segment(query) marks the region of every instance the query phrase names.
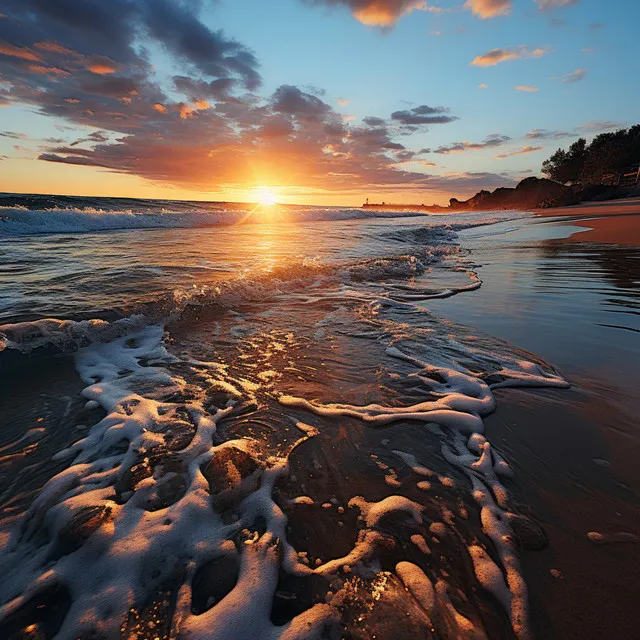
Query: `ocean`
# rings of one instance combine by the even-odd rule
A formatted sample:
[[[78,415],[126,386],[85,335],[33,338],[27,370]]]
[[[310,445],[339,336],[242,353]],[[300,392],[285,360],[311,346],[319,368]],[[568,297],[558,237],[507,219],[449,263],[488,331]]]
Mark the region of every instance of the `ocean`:
[[[460,236],[492,241],[530,224],[531,215],[520,212],[382,216],[355,209],[292,206],[258,210],[236,205],[7,196],[0,212],[0,374],[7,392],[0,446],[0,576],[0,636],[11,637],[29,627],[42,638],[407,638],[532,639],[527,585],[521,566],[521,552],[546,547],[546,534],[523,499],[517,469],[502,441],[491,441],[484,422],[496,409],[496,389],[516,387],[564,393],[570,382],[549,360],[474,324],[471,294],[482,286],[480,266]],[[449,303],[457,319],[446,317]]]

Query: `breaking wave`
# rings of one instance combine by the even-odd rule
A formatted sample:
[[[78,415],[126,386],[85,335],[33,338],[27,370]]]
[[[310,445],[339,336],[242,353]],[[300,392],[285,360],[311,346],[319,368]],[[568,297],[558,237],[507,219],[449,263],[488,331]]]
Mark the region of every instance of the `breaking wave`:
[[[31,210],[26,208],[0,207],[0,235],[21,235],[59,233],[75,233],[133,229],[177,228],[195,228],[243,223],[262,223],[267,215],[270,222],[294,222],[361,219],[371,218],[412,217],[416,213],[374,213],[362,209],[312,208],[301,209],[291,208],[279,208],[274,211],[265,212],[248,210],[232,210],[176,212],[169,210],[159,212],[126,210],[114,211],[90,208],[76,208],[37,210]]]

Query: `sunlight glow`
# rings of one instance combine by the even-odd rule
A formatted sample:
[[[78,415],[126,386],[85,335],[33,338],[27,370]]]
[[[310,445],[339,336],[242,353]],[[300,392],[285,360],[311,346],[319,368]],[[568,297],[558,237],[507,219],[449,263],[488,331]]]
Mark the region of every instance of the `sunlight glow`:
[[[256,199],[259,204],[265,206],[274,206],[277,202],[277,195],[274,191],[269,188],[265,186],[260,186],[256,191]]]

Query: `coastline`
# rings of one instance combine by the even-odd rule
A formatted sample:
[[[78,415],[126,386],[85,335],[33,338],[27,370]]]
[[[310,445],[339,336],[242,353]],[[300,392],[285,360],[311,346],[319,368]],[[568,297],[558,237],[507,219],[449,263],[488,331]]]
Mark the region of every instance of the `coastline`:
[[[565,217],[572,218],[572,223],[586,229],[575,233],[567,240],[577,242],[612,243],[640,247],[640,198],[633,199],[615,200],[596,203],[585,203],[569,207],[562,207],[555,209],[536,210],[536,215],[544,217]]]

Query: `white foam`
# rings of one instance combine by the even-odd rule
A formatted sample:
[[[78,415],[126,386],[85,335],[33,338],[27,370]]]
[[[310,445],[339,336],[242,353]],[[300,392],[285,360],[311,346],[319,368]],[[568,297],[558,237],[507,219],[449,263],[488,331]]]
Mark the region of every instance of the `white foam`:
[[[256,210],[220,209],[215,211],[200,208],[195,204],[192,211],[161,210],[157,208],[139,209],[106,210],[88,207],[84,208],[60,208],[33,210],[22,207],[0,207],[0,235],[21,235],[51,233],[76,233],[130,229],[177,228],[193,228],[244,223],[264,223],[265,213]],[[454,214],[443,216],[429,216],[414,212],[373,211],[359,208],[317,207],[283,207],[268,211],[268,223],[393,218],[421,217],[432,220],[436,218],[453,222],[454,230],[522,217],[527,214],[515,211],[497,212],[483,212],[471,214]]]
[[[513,475],[509,465],[492,447],[484,434],[483,417],[495,410],[495,400],[491,391],[492,386],[551,386],[566,387],[567,383],[559,375],[543,369],[540,365],[505,354],[494,355],[491,365],[494,371],[497,359],[503,359],[500,375],[505,378],[496,385],[488,385],[479,374],[451,368],[434,366],[393,346],[386,349],[388,355],[414,366],[419,370],[409,376],[420,381],[435,399],[408,406],[389,406],[370,404],[362,406],[334,403],[321,403],[286,395],[279,400],[285,406],[300,408],[328,417],[348,416],[376,426],[409,421],[421,421],[427,426],[435,423],[449,432],[448,438],[441,430],[443,458],[465,473],[472,482],[472,493],[481,510],[483,529],[494,545],[501,564],[501,569],[479,545],[473,545],[469,550],[479,582],[501,602],[511,621],[514,632],[520,640],[526,640],[530,637],[526,586],[522,576],[509,522],[509,495],[497,475]],[[419,519],[420,506],[400,496],[393,496],[371,506],[363,497],[351,501],[361,508],[368,527],[374,526],[385,511],[387,502]],[[464,637],[477,638],[485,636],[471,622],[455,611],[446,594],[446,587],[441,585],[438,592],[450,622]],[[433,475],[412,453],[393,450],[416,474],[426,476]],[[430,529],[440,537],[446,535],[447,529],[443,523],[433,523]],[[480,360],[485,357],[477,350],[457,344],[460,351],[475,355]],[[450,488],[457,485],[452,478],[440,474],[439,481]]]
[[[237,519],[226,525],[212,507],[209,485],[201,469],[225,448],[244,451],[256,460],[264,460],[253,441],[245,439],[215,444],[217,422],[233,411],[233,403],[210,414],[197,398],[184,405],[196,430],[190,443],[173,455],[183,462],[179,473],[158,466],[118,499],[114,488],[165,441],[163,435],[182,421],[176,405],[162,398],[181,390],[185,382],[165,368],[177,362],[162,346],[163,326],[150,326],[134,334],[80,350],[76,357],[77,369],[88,386],[82,395],[101,405],[108,415],[60,456],[74,459],[71,465],[48,482],[11,535],[0,564],[4,579],[0,585],[0,596],[7,604],[0,609],[0,621],[49,585],[62,584],[70,590],[72,605],[56,638],[63,640],[91,634],[117,636],[129,610],[147,599],[176,572],[187,570],[186,591],[197,567],[222,554],[234,552],[228,540],[262,515],[270,531],[241,552],[241,572],[236,588],[211,611],[197,618],[190,613],[189,593],[182,593],[175,621],[180,621],[186,638],[226,638],[301,637],[317,625],[320,630],[336,613],[320,604],[282,628],[272,626],[269,617],[280,562],[276,547],[282,550],[284,567],[299,573],[310,570],[299,563],[296,551],[285,542],[285,517],[271,497],[276,479],[288,472],[286,459],[269,458],[259,463],[260,487],[239,502]],[[71,531],[88,508],[103,518],[80,547],[52,561],[64,531]],[[32,532],[48,530],[51,542],[39,547],[29,542]],[[211,388],[234,389],[238,387],[212,377]],[[175,492],[168,504],[153,505],[160,496]],[[313,436],[315,429],[303,424],[303,440]],[[237,488],[251,479],[235,478]]]

